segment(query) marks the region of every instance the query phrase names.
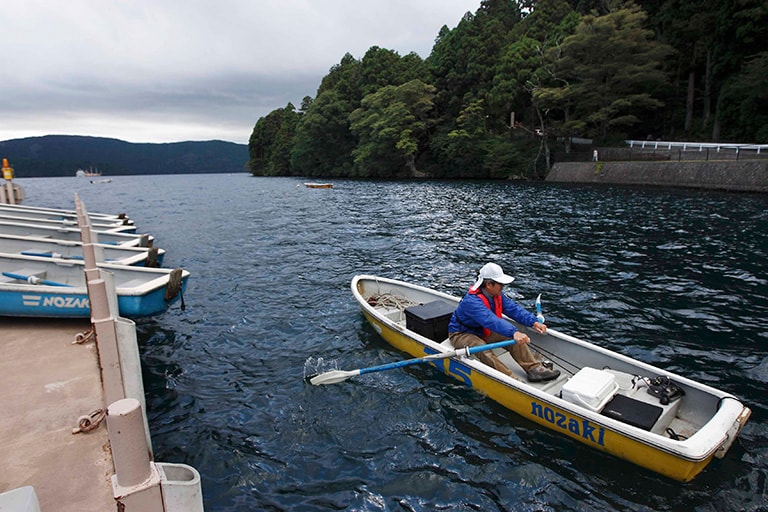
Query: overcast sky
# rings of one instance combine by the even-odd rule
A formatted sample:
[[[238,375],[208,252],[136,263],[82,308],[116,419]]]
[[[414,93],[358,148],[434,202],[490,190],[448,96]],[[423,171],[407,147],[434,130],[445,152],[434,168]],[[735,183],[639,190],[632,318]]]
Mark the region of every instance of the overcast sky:
[[[348,52],[359,60],[372,45],[394,50],[402,56],[414,51],[426,59],[443,24],[454,28],[466,12],[476,12],[481,0],[1,0],[0,13],[0,140],[55,134],[89,135],[116,138],[133,142],[166,142],[219,139],[246,144],[256,121],[274,109],[284,107],[289,101],[298,107],[303,97],[314,96],[322,78]]]

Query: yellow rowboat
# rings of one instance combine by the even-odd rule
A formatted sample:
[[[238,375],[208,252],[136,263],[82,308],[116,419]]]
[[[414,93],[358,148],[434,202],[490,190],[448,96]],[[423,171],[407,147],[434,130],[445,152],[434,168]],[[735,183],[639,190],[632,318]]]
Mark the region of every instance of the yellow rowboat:
[[[417,358],[431,357],[428,364],[484,394],[519,415],[555,432],[678,481],[689,481],[705,469],[714,457],[723,458],[752,412],[735,397],[708,386],[551,329],[543,336],[523,326],[517,326],[531,337],[531,348],[549,356],[561,374],[556,380],[539,383],[528,383],[521,369],[506,351],[497,348],[495,352],[519,378],[511,378],[484,364],[472,356],[436,358],[454,350],[446,336],[448,318],[460,299],[425,287],[376,276],[358,275],[352,280],[351,289],[365,316],[377,332],[393,347]],[[380,371],[382,366],[367,370]],[[368,373],[362,369],[354,374]]]
[[[310,188],[333,188],[333,184],[331,183],[305,183],[305,187]]]

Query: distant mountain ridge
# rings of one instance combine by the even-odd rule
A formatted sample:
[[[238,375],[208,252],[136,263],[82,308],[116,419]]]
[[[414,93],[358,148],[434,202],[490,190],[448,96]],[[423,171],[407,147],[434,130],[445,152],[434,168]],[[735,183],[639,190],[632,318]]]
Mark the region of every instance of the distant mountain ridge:
[[[86,136],[50,135],[0,141],[0,157],[7,158],[17,178],[34,177],[74,176],[77,169],[93,169],[102,172],[104,176],[124,175],[246,172],[246,164],[248,160],[248,145],[217,140],[168,143],[132,143],[116,139]]]

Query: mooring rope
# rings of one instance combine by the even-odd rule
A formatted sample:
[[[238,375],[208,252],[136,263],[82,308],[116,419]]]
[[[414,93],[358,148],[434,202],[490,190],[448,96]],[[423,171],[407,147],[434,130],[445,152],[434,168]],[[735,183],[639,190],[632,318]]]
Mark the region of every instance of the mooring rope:
[[[91,328],[83,332],[77,334],[71,344],[81,344],[95,339],[95,329]]]
[[[78,426],[72,430],[73,434],[88,432],[97,428],[106,417],[106,412],[103,408],[92,411],[90,414],[81,416],[78,420]]]

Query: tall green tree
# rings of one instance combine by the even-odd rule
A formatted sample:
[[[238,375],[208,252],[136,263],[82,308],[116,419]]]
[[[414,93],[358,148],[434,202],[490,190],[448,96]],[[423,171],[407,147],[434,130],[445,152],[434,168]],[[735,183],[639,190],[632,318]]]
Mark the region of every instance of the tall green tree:
[[[510,127],[517,136],[531,136],[530,145],[538,147],[536,159],[544,158],[540,165],[533,163],[531,167],[549,169],[550,159],[549,137],[563,134],[561,128],[567,121],[573,105],[567,101],[544,101],[546,97],[539,94],[542,89],[548,88],[553,89],[565,84],[555,75],[554,68],[555,61],[560,54],[557,50],[565,38],[573,33],[581,18],[566,0],[539,0],[531,4],[531,10],[512,32],[512,43],[508,45],[497,65],[493,88],[489,97],[496,109],[514,113],[514,118],[510,117]],[[558,109],[552,110],[551,105],[557,105]]]
[[[248,167],[251,173],[256,176],[285,176],[290,175],[290,156],[293,146],[293,141],[299,116],[290,102],[285,108],[276,110],[257,122],[250,137],[248,146],[249,152],[249,158]]]
[[[419,80],[414,80],[399,86],[385,86],[366,96],[361,102],[361,106],[350,115],[351,130],[360,140],[353,152],[355,175],[363,177],[391,178],[417,175],[416,160],[425,145],[428,128],[433,123],[430,113],[433,107],[434,87]]]
[[[318,89],[317,96],[313,101],[303,101],[307,108],[297,125],[293,148],[290,157],[291,168],[296,175],[309,176],[344,176],[351,172],[352,164],[351,154],[357,142],[349,127],[348,115],[357,107],[362,96],[363,87],[361,63],[347,52],[338,64],[333,66],[328,74],[324,76]]]
[[[398,86],[415,79],[424,80],[427,76],[426,68],[422,59],[415,52],[402,57],[395,51],[373,46],[367,51],[360,64],[360,76],[363,96],[376,92],[380,88],[390,85]]]
[[[720,95],[718,105],[718,114],[720,121],[724,126],[728,126],[727,135],[735,141],[746,141],[763,144],[768,143],[768,51],[747,59],[744,64],[743,70],[725,84]]]
[[[342,99],[340,94],[332,89],[322,93],[313,101],[297,124],[290,160],[292,172],[296,175],[307,176],[347,176],[353,167],[351,154],[356,144],[356,139],[350,131],[348,117],[351,109],[350,102]]]
[[[317,99],[307,103],[306,112],[298,124],[295,145],[291,157],[293,172],[309,176],[344,176],[353,174],[353,152],[357,146],[357,137],[350,129],[349,117],[354,110],[360,107],[362,98],[388,86],[398,86],[427,74],[423,61],[415,52],[402,57],[397,52],[374,46],[369,49],[360,62],[348,54],[324,77],[318,91]]]
[[[509,34],[521,17],[521,12],[517,3],[506,0],[484,0],[475,14],[467,13],[453,30],[442,27],[427,63],[433,78],[432,83],[437,87],[436,106],[441,117],[447,122],[454,122],[461,111],[470,103],[477,100],[483,100],[493,84],[494,66],[509,42]],[[486,112],[486,115],[494,116],[493,112]]]
[[[640,116],[664,105],[657,97],[662,89],[668,85],[668,78],[661,66],[672,52],[672,48],[656,41],[653,32],[645,28],[646,15],[639,7],[627,1],[626,7],[602,16],[585,15],[573,34],[565,39],[561,47],[550,51],[556,52],[556,72],[563,85],[558,87],[542,88],[537,92],[538,100],[552,107],[561,106],[566,103],[573,105],[573,113],[565,127],[574,135],[592,136],[604,141],[611,135],[615,138],[625,137],[627,131],[640,122]]]
[[[742,136],[741,124],[732,124],[735,119],[730,113],[725,113],[728,122],[722,122],[718,106],[732,106],[734,98],[733,78],[743,72],[745,63],[759,53],[768,51],[768,6],[763,0],[665,0],[661,2],[650,0],[639,0],[651,16],[652,23],[660,38],[674,47],[677,51],[675,87],[669,100],[666,131],[675,133],[688,139],[717,141],[724,137],[727,141]]]

